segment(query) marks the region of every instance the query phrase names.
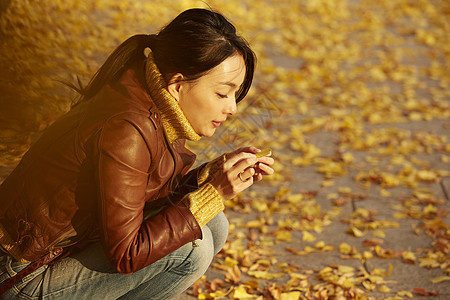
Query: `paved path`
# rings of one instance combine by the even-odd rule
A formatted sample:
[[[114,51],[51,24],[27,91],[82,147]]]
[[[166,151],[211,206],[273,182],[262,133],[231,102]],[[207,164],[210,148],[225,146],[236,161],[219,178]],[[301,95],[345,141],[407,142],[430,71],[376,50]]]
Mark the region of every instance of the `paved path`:
[[[233,20],[258,52],[259,62],[253,91],[246,101],[250,106],[240,105],[240,113],[213,137],[192,146],[201,162],[242,145],[271,146],[277,161],[277,172],[227,204],[226,212],[231,224],[229,241],[197,287],[175,299],[194,299],[188,293],[199,293],[207,297],[223,279],[225,287],[216,289],[229,292],[228,296],[245,293],[264,299],[287,297],[290,288],[306,298],[335,295],[338,300],[356,295],[378,299],[406,299],[428,293],[433,299],[450,299],[449,225],[450,163],[450,81],[448,72],[449,16],[450,7],[446,1],[341,1],[270,2],[263,6],[260,1],[218,1],[214,5]],[[74,81],[76,73],[85,81],[119,42],[133,33],[141,33],[157,27],[191,4],[185,1],[167,3],[159,1],[93,1],[73,5],[66,1],[55,1],[45,6],[13,0],[0,0],[0,15],[3,26],[0,62],[12,68],[0,70],[1,107],[0,114],[0,181],[8,174],[32,139],[27,132],[44,128],[69,106],[67,92],[48,77]]]

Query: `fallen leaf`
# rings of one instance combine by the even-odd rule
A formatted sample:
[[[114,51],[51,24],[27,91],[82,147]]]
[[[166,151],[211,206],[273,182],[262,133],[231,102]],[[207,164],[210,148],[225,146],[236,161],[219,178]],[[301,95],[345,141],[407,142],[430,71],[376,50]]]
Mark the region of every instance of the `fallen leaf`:
[[[316,240],[316,237],[309,233],[310,232],[304,231],[302,233],[303,235],[302,239],[303,241],[312,242]]]
[[[450,280],[450,276],[442,276],[438,277],[435,277],[429,280],[433,283],[441,283],[441,282]]]
[[[249,271],[247,274],[250,276],[260,279],[265,279],[269,280],[281,277],[285,274],[283,273],[270,273],[266,271]]]
[[[301,293],[298,291],[292,291],[294,292],[282,293],[281,294],[280,300],[296,300],[300,299],[300,297]]]
[[[439,295],[439,292],[437,291],[430,291],[420,288],[415,288],[414,287],[413,292],[422,296],[435,296]]]

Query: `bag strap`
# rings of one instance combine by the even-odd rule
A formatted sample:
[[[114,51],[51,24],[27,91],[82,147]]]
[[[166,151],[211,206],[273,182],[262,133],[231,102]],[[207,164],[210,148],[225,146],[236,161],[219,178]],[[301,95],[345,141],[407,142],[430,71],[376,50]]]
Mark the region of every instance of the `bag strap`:
[[[29,265],[12,277],[8,279],[0,285],[0,296],[10,289],[16,284],[18,283],[25,277],[44,265],[47,265],[63,254],[63,248],[55,248],[55,249],[34,262],[31,262]]]

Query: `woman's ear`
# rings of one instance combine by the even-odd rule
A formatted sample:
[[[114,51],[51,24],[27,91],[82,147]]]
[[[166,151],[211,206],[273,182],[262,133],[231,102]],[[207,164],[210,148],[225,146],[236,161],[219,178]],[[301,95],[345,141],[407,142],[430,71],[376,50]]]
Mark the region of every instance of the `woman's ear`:
[[[184,81],[183,80],[184,78],[182,74],[180,73],[176,73],[176,74],[172,76],[172,77],[169,81],[167,89],[170,94],[178,101],[180,101],[180,97],[182,85]]]

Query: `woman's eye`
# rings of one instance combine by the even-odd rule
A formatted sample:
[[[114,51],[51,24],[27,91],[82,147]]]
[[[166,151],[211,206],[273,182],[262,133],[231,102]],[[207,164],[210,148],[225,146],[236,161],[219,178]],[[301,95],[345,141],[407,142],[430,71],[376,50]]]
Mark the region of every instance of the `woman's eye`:
[[[221,93],[216,93],[219,98],[227,98],[227,95],[219,94]]]

